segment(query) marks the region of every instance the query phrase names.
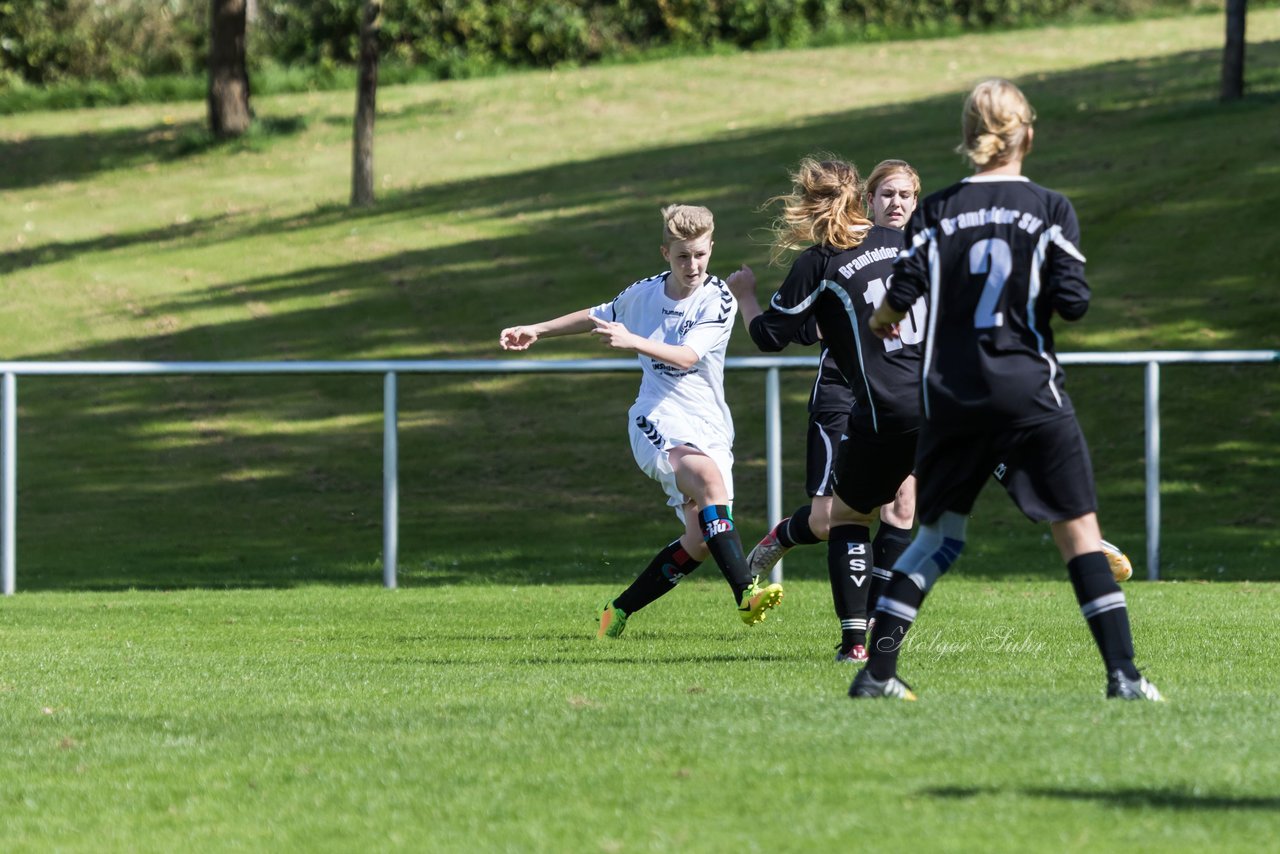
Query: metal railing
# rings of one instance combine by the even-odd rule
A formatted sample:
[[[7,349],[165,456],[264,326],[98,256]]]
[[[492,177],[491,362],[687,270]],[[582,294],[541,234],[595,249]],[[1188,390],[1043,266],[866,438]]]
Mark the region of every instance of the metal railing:
[[[296,374],[382,374],[384,378],[383,475],[383,584],[389,588],[397,587],[398,531],[398,469],[397,378],[399,374],[450,374],[573,373],[638,371],[635,358],[573,360],[436,360],[235,362],[1,362],[3,411],[0,428],[0,582],[4,596],[16,591],[17,445],[17,376],[279,375]],[[1160,475],[1160,430],[1159,415],[1160,365],[1176,363],[1280,363],[1280,351],[1254,351],[1172,351],[1058,354],[1063,365],[1145,365],[1145,422],[1147,578],[1159,579]],[[755,356],[726,358],[727,370],[765,370],[765,416],[768,520],[772,526],[782,516],[780,369],[817,368],[816,356]],[[774,570],[775,581],[781,579],[781,562]]]

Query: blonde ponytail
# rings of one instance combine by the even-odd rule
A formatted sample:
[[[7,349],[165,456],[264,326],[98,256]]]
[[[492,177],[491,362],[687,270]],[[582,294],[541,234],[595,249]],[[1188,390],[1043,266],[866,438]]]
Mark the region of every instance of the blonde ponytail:
[[[974,167],[980,169],[992,168],[1012,160],[1024,158],[1031,150],[1030,130],[1035,118],[1035,113],[1025,95],[1009,80],[994,78],[980,82],[966,99],[962,115],[962,142],[955,150],[967,158]]]
[[[872,223],[862,211],[864,189],[855,165],[841,160],[805,157],[791,176],[793,185],[791,193],[770,199],[767,204],[780,203],[783,209],[773,224],[775,237],[770,261],[775,264],[788,251],[812,245],[825,245],[844,251],[860,245]]]

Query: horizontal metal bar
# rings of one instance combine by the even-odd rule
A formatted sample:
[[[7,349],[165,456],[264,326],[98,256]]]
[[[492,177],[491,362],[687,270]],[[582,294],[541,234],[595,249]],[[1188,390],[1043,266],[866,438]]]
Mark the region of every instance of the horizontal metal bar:
[[[1224,350],[1220,351],[1178,351],[1118,352],[1114,353],[1094,352],[1058,353],[1058,361],[1064,364],[1106,364],[1113,365],[1157,363],[1162,364],[1187,363],[1259,363],[1280,362],[1280,350]]]
[[[638,369],[638,361],[632,358],[551,360],[537,359],[309,361],[142,362],[120,361],[0,361],[0,372],[23,376],[172,375],[336,374],[365,373],[480,374],[632,371]],[[1270,350],[1217,351],[1084,352],[1057,354],[1062,364],[1120,365],[1158,363],[1253,363],[1280,362],[1280,351]],[[726,358],[725,365],[727,369],[814,368],[818,363],[817,356],[749,356]]]

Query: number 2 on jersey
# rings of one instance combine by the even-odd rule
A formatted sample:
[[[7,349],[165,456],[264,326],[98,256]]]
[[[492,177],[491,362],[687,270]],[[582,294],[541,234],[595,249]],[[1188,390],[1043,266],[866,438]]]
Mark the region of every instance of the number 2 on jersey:
[[[888,352],[900,349],[904,344],[911,345],[919,344],[924,338],[926,314],[927,310],[923,294],[910,308],[907,315],[899,326],[899,337],[883,339],[884,349]],[[869,281],[863,299],[874,308],[878,308],[892,280],[892,275],[886,280],[876,279]]]
[[[1003,326],[1003,313],[996,310],[1001,292],[1012,269],[1012,254],[1008,243],[999,237],[975,241],[969,252],[969,272],[974,275],[986,274],[985,282],[974,315],[974,325],[978,330]]]

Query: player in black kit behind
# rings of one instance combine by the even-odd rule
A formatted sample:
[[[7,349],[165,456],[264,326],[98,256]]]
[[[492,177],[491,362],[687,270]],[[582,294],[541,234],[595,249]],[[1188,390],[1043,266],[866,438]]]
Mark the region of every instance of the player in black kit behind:
[[[930,315],[924,355],[923,416],[917,462],[919,532],[897,563],[877,606],[875,639],[869,661],[850,686],[850,697],[916,698],[896,673],[900,648],[930,589],[964,548],[967,517],[996,463],[1005,462],[1010,473],[1005,485],[1013,501],[1032,521],[1048,521],[1084,616],[1106,666],[1106,697],[1160,701],[1160,692],[1136,670],[1125,597],[1115,581],[1102,548],[1090,455],[1056,361],[1050,319],[1055,312],[1068,322],[1084,315],[1090,298],[1075,211],[1065,196],[1034,184],[1021,174],[1023,158],[1031,151],[1034,113],[1023,93],[1008,80],[994,79],[977,84],[964,105],[962,151],[973,165],[976,174],[924,199],[907,229],[907,248],[896,263],[892,288],[872,318],[869,331],[890,341],[902,334],[901,320],[922,295],[929,294]]]
[[[838,661],[866,660],[867,609],[874,553],[869,530],[880,506],[892,503],[912,472],[919,421],[920,343],[926,317],[924,297],[914,301],[898,338],[881,341],[868,333],[866,324],[889,283],[893,261],[904,246],[899,224],[884,226],[874,223],[862,212],[866,191],[854,165],[838,160],[805,158],[793,176],[792,193],[779,198],[783,209],[775,228],[775,260],[785,251],[804,247],[763,313],[755,301],[755,279],[747,266],[729,276],[728,284],[752,318],[748,328],[753,341],[764,351],[780,351],[814,320],[821,330],[826,351],[852,390],[853,405],[836,453],[827,553],[834,605],[842,629],[836,655]],[[784,547],[820,541],[802,513],[786,524]],[[757,558],[773,539],[771,564],[780,552],[773,531],[752,552]]]

